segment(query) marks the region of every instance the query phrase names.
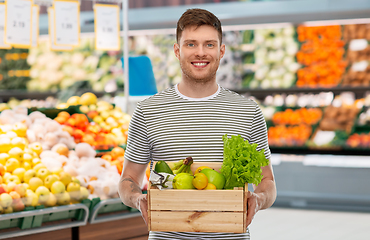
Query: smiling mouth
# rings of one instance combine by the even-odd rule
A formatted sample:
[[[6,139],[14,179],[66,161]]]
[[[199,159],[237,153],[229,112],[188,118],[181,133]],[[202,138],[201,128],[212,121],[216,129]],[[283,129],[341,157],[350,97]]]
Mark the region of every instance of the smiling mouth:
[[[192,66],[193,65],[197,67],[204,67],[210,63],[208,62],[192,62]]]

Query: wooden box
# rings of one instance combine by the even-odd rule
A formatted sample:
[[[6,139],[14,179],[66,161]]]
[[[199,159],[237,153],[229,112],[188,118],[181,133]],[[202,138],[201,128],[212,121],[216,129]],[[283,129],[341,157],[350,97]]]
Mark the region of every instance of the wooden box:
[[[165,231],[188,232],[221,232],[246,233],[246,212],[248,185],[247,183],[244,188],[235,188],[232,190],[195,190],[174,189],[160,190],[154,186],[150,186],[148,190],[148,231]],[[212,162],[194,162],[191,167],[193,173],[199,166],[208,166],[218,171],[221,167],[222,163]]]

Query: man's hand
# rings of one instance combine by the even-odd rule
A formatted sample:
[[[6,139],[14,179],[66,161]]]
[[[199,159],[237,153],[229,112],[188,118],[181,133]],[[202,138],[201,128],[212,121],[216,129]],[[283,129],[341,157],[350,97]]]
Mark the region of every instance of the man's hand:
[[[147,225],[148,217],[148,211],[147,213],[148,207],[147,198],[147,194],[141,194],[137,199],[136,204],[137,208],[141,213],[143,219],[146,225]]]

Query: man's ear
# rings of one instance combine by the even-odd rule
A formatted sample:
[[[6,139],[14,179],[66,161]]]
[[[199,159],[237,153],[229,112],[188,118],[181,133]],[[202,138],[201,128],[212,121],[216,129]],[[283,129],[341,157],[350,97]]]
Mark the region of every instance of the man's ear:
[[[177,59],[180,59],[180,46],[176,43],[174,43],[174,52]]]
[[[225,44],[222,44],[220,47],[220,59],[222,59],[225,53],[226,49],[225,48]]]

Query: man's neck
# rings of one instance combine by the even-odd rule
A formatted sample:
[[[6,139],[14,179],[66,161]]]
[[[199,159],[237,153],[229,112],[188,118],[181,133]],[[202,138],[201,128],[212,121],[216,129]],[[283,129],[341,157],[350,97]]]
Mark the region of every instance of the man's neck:
[[[202,82],[188,82],[183,80],[178,84],[178,88],[179,92],[185,96],[192,98],[202,98],[210,96],[217,92],[218,88],[218,84],[214,81]]]

